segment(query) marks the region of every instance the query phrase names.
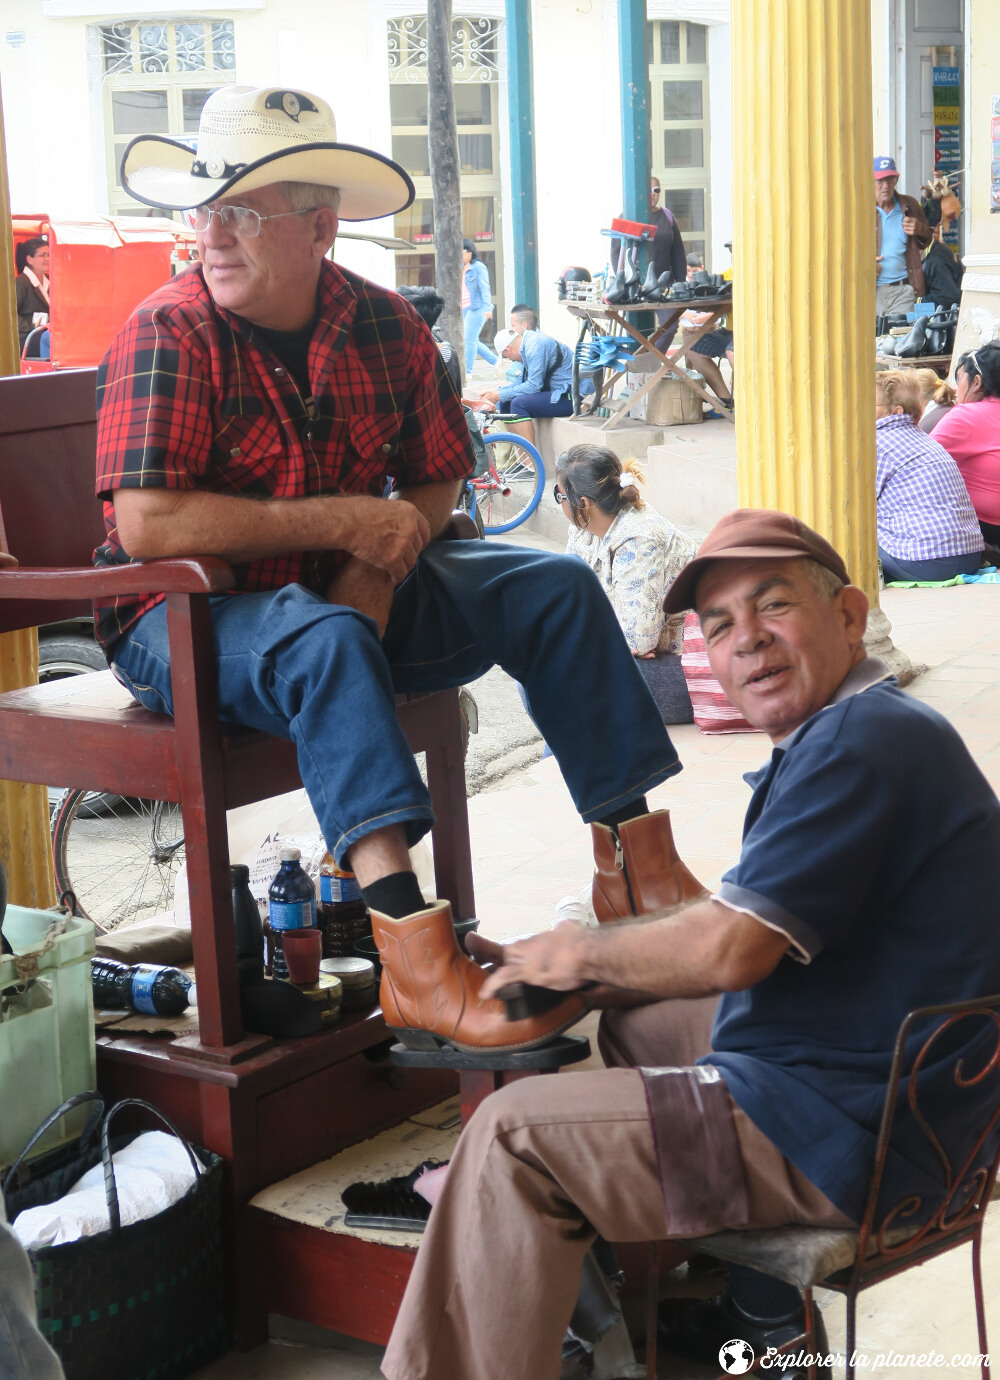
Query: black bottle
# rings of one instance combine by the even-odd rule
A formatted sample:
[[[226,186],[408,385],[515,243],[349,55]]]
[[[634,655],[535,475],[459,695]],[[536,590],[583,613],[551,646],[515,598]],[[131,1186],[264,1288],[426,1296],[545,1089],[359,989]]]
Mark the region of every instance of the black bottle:
[[[92,980],[95,1005],[102,1008],[119,1009],[133,1009],[140,1013],[173,1016],[179,1015],[187,1009],[193,985],[188,977],[179,969],[163,965],[145,964],[128,965],[112,959],[95,958],[91,960]]]
[[[263,929],[259,908],[249,888],[249,868],[245,865],[238,864],[230,866],[231,884],[239,979],[241,985],[263,980],[264,952]]]

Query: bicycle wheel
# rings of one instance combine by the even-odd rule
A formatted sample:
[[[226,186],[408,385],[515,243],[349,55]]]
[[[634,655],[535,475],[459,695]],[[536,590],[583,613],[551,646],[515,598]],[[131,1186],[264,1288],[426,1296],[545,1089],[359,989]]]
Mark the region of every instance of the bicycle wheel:
[[[540,501],[545,478],[544,462],[534,445],[514,433],[495,432],[483,437],[490,457],[490,472],[475,483],[478,507],[482,507],[484,528],[487,534],[504,533],[517,527],[534,512]]]
[[[121,798],[112,810],[95,815],[90,807],[97,793],[68,789],[54,812],[52,823],[52,840],[55,874],[60,894],[69,890],[76,896],[78,913],[94,922],[99,932],[106,932],[172,909],[175,877],[185,852],[180,806],[169,802]]]

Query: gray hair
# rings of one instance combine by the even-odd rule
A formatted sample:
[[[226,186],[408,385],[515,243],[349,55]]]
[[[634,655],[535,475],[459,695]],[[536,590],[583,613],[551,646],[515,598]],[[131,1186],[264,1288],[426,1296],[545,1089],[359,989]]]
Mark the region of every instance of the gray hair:
[[[845,588],[845,582],[840,577],[811,557],[803,557],[802,562],[807,571],[816,590],[821,597],[829,601],[833,600],[840,589]]]
[[[304,182],[285,181],[280,184],[283,190],[290,210],[299,211],[329,206],[336,215],[339,211],[340,197],[340,188]]]

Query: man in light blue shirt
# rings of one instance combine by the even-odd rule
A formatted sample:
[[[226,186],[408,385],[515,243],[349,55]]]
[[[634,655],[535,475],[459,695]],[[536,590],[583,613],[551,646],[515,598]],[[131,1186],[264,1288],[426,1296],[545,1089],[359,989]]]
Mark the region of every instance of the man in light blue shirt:
[[[876,214],[876,315],[912,311],[917,297],[923,295],[925,288],[921,253],[931,241],[932,233],[919,203],[910,197],[896,194],[898,174],[894,160],[886,155],[874,159]]]
[[[498,390],[484,392],[481,396],[484,402],[491,402],[504,411],[520,414],[527,418],[542,417],[566,417],[572,415],[571,388],[573,355],[569,347],[537,330],[520,331],[505,330],[497,333],[493,346],[502,358],[521,365],[521,376],[518,381],[506,384]],[[516,427],[531,444],[535,440],[533,423],[529,420]]]

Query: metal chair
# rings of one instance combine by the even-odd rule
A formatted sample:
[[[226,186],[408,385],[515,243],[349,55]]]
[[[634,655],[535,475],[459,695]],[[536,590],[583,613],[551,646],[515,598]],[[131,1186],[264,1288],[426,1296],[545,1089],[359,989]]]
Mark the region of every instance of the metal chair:
[[[855,1380],[856,1298],[866,1288],[968,1242],[972,1244],[972,1266],[980,1355],[988,1356],[981,1269],[981,1240],[985,1214],[994,1191],[1000,1157],[1000,993],[975,1000],[916,1009],[904,1019],[896,1040],[863,1218],[858,1231],[794,1226],[751,1231],[724,1231],[690,1242],[693,1248],[728,1262],[749,1266],[802,1289],[805,1299],[805,1331],[780,1350],[815,1352],[813,1290],[820,1287],[843,1293],[847,1300],[846,1380]],[[996,1090],[980,1115],[974,1139],[955,1166],[921,1105],[921,1074],[937,1056],[946,1057],[948,1033],[960,1022],[974,1017],[993,1024],[996,1041],[980,1069],[964,1069],[962,1057],[954,1061],[951,1112],[964,1094],[974,1098],[991,1077]],[[924,1199],[914,1193],[880,1213],[880,1199],[893,1128],[901,1115],[909,1115],[924,1133],[940,1168],[943,1197],[927,1219],[907,1226],[909,1219],[923,1217]],[[908,1068],[906,1053],[911,1034],[934,1017],[944,1018],[926,1038]],[[990,1374],[987,1360],[980,1362],[983,1380]],[[901,1103],[900,1084],[904,1076],[909,1080]]]

